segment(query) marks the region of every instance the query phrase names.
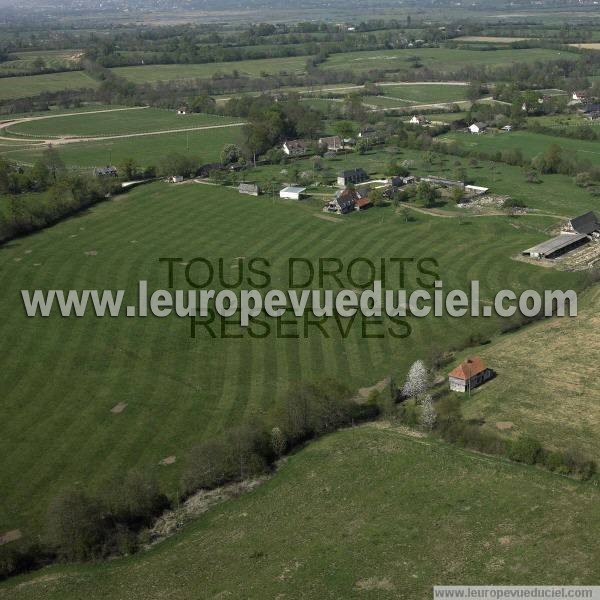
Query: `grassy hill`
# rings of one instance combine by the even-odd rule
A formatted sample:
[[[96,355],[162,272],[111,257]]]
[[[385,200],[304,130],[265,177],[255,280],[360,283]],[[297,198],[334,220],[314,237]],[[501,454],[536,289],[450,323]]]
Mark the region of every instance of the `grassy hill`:
[[[0,585],[0,598],[14,600],[71,600],[80,599],[149,600],[170,597],[186,600],[196,598],[368,598],[418,600],[430,599],[432,584],[482,584],[595,584],[599,553],[595,542],[600,532],[600,506],[597,488],[538,470],[462,451],[434,441],[406,436],[401,431],[367,426],[342,431],[318,441],[291,457],[272,479],[250,493],[216,507],[184,530],[147,553],[95,566],[54,567]]]
[[[484,419],[488,428],[497,429],[497,422],[502,427],[513,426],[503,431],[510,436],[525,433],[535,436],[547,447],[563,450],[574,449],[596,460],[600,460],[600,382],[597,376],[597,369],[600,362],[600,340],[598,334],[600,323],[600,289],[597,285],[591,292],[585,295],[577,319],[555,319],[539,323],[520,332],[507,336],[485,349],[481,354],[488,364],[498,372],[498,377],[473,393],[472,397],[463,403],[463,410],[468,417]]]
[[[26,535],[38,529],[50,498],[64,487],[78,481],[93,490],[107,483],[113,475],[135,466],[154,470],[171,496],[176,493],[182,458],[190,446],[249,415],[270,413],[296,381],[331,376],[345,381],[351,387],[369,386],[392,373],[403,375],[413,359],[425,356],[430,348],[462,344],[471,332],[489,336],[500,324],[494,319],[413,318],[410,338],[365,337],[358,326],[344,340],[333,323],[328,323],[329,338],[312,329],[305,339],[302,324],[284,328],[286,334],[301,332],[300,339],[263,338],[212,339],[205,333],[192,340],[187,319],[98,319],[92,316],[66,320],[55,315],[44,319],[26,319],[19,292],[23,289],[125,289],[131,299],[141,278],[148,281],[150,289],[163,289],[168,283],[160,257],[180,257],[183,263],[198,256],[224,260],[226,278],[236,277],[239,257],[266,257],[272,262],[273,286],[287,287],[287,257],[302,257],[313,261],[332,255],[347,261],[364,255],[379,264],[382,257],[435,257],[446,289],[467,288],[469,279],[480,279],[483,299],[502,289],[578,287],[582,274],[562,273],[511,260],[509,256],[539,240],[538,228],[515,229],[513,220],[502,217],[478,219],[476,225],[418,215],[409,224],[391,208],[373,210],[330,221],[321,220],[318,201],[302,203],[239,196],[234,190],[193,183],[172,186],[160,183],[142,187],[40,233],[9,243],[0,252],[4,286],[0,289],[0,334],[7,349],[0,386],[4,419],[1,443],[0,489],[4,490],[0,511],[0,531],[20,527]],[[406,283],[410,289],[416,287],[416,270],[408,266]],[[177,287],[187,289],[181,265],[177,265]],[[114,415],[110,410],[119,402],[128,404],[124,412]],[[159,467],[162,458],[175,455],[177,463]],[[528,224],[549,225],[549,219],[528,218]],[[381,330],[370,328],[369,335],[381,335]]]

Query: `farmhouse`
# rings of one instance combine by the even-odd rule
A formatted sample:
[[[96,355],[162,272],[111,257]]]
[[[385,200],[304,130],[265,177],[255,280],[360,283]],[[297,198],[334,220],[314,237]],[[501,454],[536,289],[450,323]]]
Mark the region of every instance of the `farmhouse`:
[[[449,373],[449,386],[452,391],[463,392],[470,391],[488,381],[494,374],[492,370],[486,367],[484,361],[479,357],[471,357],[459,365]]]
[[[473,134],[481,134],[485,132],[487,128],[487,124],[483,122],[476,122],[469,126],[469,131]]]
[[[337,185],[340,187],[346,187],[351,184],[357,184],[368,180],[368,176],[365,170],[361,168],[355,168],[357,169],[345,170],[338,174],[337,181]]]
[[[336,152],[343,148],[343,144],[342,139],[338,136],[327,137],[319,138],[318,142],[320,147],[326,147],[327,151]]]
[[[291,140],[284,142],[282,148],[285,154],[289,156],[303,156],[307,154],[309,146],[309,143],[303,140]]]
[[[589,211],[589,212],[569,220],[563,229],[563,233],[572,234],[597,235],[600,234],[600,223],[597,216],[593,211]]]
[[[324,207],[324,211],[340,214],[346,214],[354,210],[364,210],[372,206],[372,202],[368,196],[368,191],[364,190],[359,190],[352,188],[346,188],[346,189],[338,191],[333,199]]]
[[[259,186],[257,184],[249,183],[240,183],[238,187],[238,192],[241,194],[245,194],[255,196],[259,196],[260,192]]]
[[[587,99],[587,95],[585,91],[573,91],[571,97],[572,101],[577,102],[585,102]]]
[[[418,115],[413,115],[413,116],[409,121],[410,124],[423,126],[429,124],[430,122],[426,117],[421,115],[417,116]]]
[[[523,255],[539,259],[553,259],[563,255],[589,242],[589,237],[584,234],[569,234],[563,234],[523,251]]]
[[[289,186],[282,189],[279,194],[281,199],[285,199],[300,200],[303,194],[307,190],[303,187]]]
[[[113,177],[117,177],[118,173],[117,169],[113,166],[107,166],[105,167],[98,167],[94,169],[94,175],[102,177],[106,176]]]

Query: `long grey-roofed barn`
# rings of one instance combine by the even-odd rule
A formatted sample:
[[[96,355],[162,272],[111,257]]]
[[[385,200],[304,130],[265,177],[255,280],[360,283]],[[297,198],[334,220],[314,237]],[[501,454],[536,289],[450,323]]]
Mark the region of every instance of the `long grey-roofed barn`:
[[[523,254],[529,256],[536,258],[555,258],[584,244],[590,240],[586,234],[563,234],[523,251]]]

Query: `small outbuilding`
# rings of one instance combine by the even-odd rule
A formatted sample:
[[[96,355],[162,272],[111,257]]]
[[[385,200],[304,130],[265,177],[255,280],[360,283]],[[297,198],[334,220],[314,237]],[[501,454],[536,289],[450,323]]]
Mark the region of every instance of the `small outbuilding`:
[[[182,106],[177,109],[177,114],[180,115],[185,115],[187,114],[189,109],[185,106]]]
[[[472,357],[461,363],[448,374],[450,390],[463,393],[468,392],[481,385],[493,377],[494,373],[491,369],[487,368],[483,360],[479,357]]]
[[[410,124],[423,126],[429,124],[430,122],[425,116],[421,115],[413,115],[413,116],[409,121]]]
[[[183,182],[184,178],[182,175],[173,175],[168,178],[168,180],[169,182],[174,183],[179,183]]]
[[[469,126],[469,131],[473,134],[480,134],[484,133],[487,129],[487,124],[483,122],[476,122]]]
[[[600,119],[600,103],[591,103],[586,106],[583,110],[583,114],[586,119],[591,120],[595,120]]]
[[[282,189],[279,194],[280,198],[285,199],[300,200],[305,192],[307,188],[293,186],[289,186]]]

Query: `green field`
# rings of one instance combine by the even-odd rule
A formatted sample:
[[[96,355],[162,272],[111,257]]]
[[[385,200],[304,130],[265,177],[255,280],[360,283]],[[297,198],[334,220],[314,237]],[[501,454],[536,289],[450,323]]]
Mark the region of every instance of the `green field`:
[[[579,56],[573,53],[546,49],[503,50],[493,51],[462,50],[443,48],[401,49],[399,50],[365,51],[334,54],[322,65],[326,69],[351,69],[356,72],[374,69],[388,69],[409,70],[410,65],[407,59],[415,56],[419,58],[423,66],[439,73],[463,68],[464,64],[498,66],[507,66],[516,62],[528,62],[566,58],[578,60]],[[133,66],[113,68],[114,72],[136,83],[153,83],[159,81],[179,80],[211,77],[216,73],[229,74],[235,71],[241,74],[258,78],[262,73],[275,74],[282,72],[299,74],[305,72],[306,56],[297,57],[250,60],[219,63]]]
[[[112,69],[115,73],[135,83],[154,83],[160,81],[181,80],[199,78],[208,78],[218,73],[229,74],[234,72],[253,77],[260,77],[262,73],[277,74],[281,72],[287,72],[291,74],[300,74],[304,72],[307,57],[301,56],[298,57],[249,60],[234,62],[191,64],[155,65],[119,67]]]
[[[87,137],[116,135],[198,127],[228,124],[238,122],[238,119],[208,114],[196,114],[178,115],[175,111],[171,110],[152,108],[137,108],[130,110],[118,110],[94,114],[74,115],[62,117],[57,116],[20,123],[10,127],[6,131],[11,134],[18,136],[48,137],[79,136]]]
[[[45,64],[45,68],[60,69],[67,69],[74,68],[78,61],[79,51],[75,50],[58,50],[54,51],[48,50],[43,52],[27,51],[11,55],[9,60],[0,63],[0,75],[26,73],[31,72],[34,68],[34,63],[38,58],[42,58]]]
[[[531,158],[545,151],[551,144],[556,144],[562,147],[566,155],[572,155],[576,153],[582,158],[595,162],[600,161],[600,141],[583,140],[547,135],[526,131],[513,131],[509,133],[504,132],[498,133],[487,133],[483,135],[473,135],[467,132],[454,132],[446,134],[440,139],[457,141],[461,146],[486,152],[493,154],[497,151],[516,149],[520,149],[524,157]]]
[[[410,437],[397,430],[369,426],[350,429],[326,437],[292,456],[273,478],[254,491],[213,509],[173,538],[163,542],[147,553],[98,565],[54,567],[0,585],[0,598],[15,600],[66,600],[85,599],[139,600],[215,598],[361,598],[430,600],[432,584],[461,585],[499,584],[596,584],[599,555],[596,541],[600,532],[600,506],[597,488],[535,469],[466,452],[434,441]]]
[[[188,153],[196,159],[199,164],[218,161],[222,147],[226,144],[240,142],[241,127],[225,127],[223,128],[144,136],[107,140],[84,142],[77,142],[55,146],[66,165],[76,168],[87,168],[109,164],[121,164],[125,159],[132,158],[141,166],[157,165],[163,155],[174,152]],[[45,152],[43,145],[20,150],[8,150],[3,153],[12,160],[31,165]]]
[[[57,92],[63,90],[69,90],[91,88],[97,87],[97,82],[91,78],[82,71],[73,71],[69,72],[64,72],[29,76],[0,78],[0,100],[6,100],[38,95],[44,92]]]
[[[75,480],[95,490],[124,469],[134,466],[154,468],[171,495],[176,491],[181,462],[167,467],[156,466],[163,457],[175,454],[180,460],[191,445],[254,413],[270,413],[295,381],[328,375],[342,379],[351,386],[371,385],[392,372],[402,374],[411,361],[431,347],[446,347],[466,339],[468,332],[490,334],[499,326],[495,319],[414,319],[410,338],[363,339],[361,327],[354,327],[346,340],[336,333],[332,322],[329,340],[311,329],[308,339],[209,339],[189,339],[189,322],[177,319],[97,319],[91,316],[67,321],[57,316],[29,320],[23,313],[19,289],[124,289],[134,295],[138,279],[148,280],[151,290],[166,286],[166,269],[158,263],[158,257],[177,256],[184,262],[197,256],[223,259],[227,267],[238,257],[264,256],[272,261],[273,286],[286,287],[287,257],[338,256],[348,261],[355,257],[435,257],[446,287],[468,289],[468,279],[480,278],[483,299],[502,288],[522,289],[579,285],[583,276],[514,262],[509,256],[540,240],[538,228],[516,229],[506,217],[479,218],[477,226],[462,226],[458,220],[418,216],[408,224],[390,208],[367,211],[336,222],[324,221],[311,205],[244,197],[229,189],[192,183],[175,186],[160,183],[140,188],[45,231],[6,245],[0,254],[4,284],[0,292],[1,336],[10,352],[4,359],[0,391],[5,416],[0,451],[4,457],[0,471],[0,489],[5,490],[0,512],[0,531],[18,527],[28,534],[37,529],[50,497]],[[109,410],[120,401],[129,405],[119,416]],[[547,223],[551,221],[529,218],[528,225]],[[348,361],[361,367],[348,370]],[[378,327],[367,332],[380,336]]]
[[[408,59],[412,57],[417,57],[424,68],[429,69],[437,73],[449,72],[461,69],[466,65],[495,67],[506,66],[516,63],[563,59],[578,60],[579,56],[570,52],[545,49],[530,49],[485,51],[442,48],[413,48],[411,49],[355,52],[348,53],[334,54],[321,66],[326,69],[350,69],[354,72],[379,69],[406,71],[413,70]]]
[[[580,308],[577,319],[557,319],[537,324],[523,331],[504,337],[481,352],[486,363],[498,372],[498,377],[475,391],[463,404],[463,410],[468,417],[485,420],[487,428],[497,429],[496,423],[509,423],[513,426],[504,432],[510,436],[526,433],[535,436],[547,447],[563,451],[574,450],[596,460],[600,460],[600,403],[600,382],[595,373],[600,362],[599,327],[600,288],[596,286],[591,292],[580,298]],[[530,372],[535,369],[535,378]]]
[[[452,102],[466,99],[468,87],[463,85],[457,85],[429,84],[425,85],[413,84],[408,85],[390,86],[382,87],[383,96],[401,100],[410,103],[418,104],[444,102]]]

